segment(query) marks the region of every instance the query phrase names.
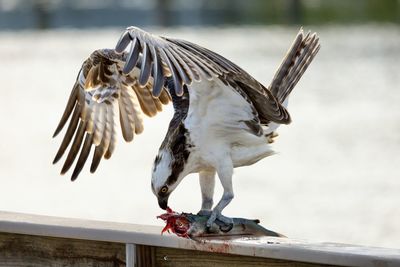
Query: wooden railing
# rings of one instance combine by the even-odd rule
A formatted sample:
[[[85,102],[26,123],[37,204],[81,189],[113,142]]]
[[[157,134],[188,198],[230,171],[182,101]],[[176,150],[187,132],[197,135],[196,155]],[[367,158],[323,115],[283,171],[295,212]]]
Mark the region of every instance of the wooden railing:
[[[161,227],[87,220],[34,215],[0,211],[0,266],[126,266],[130,267],[153,266],[290,266],[376,266],[389,267],[400,266],[400,250],[329,243],[314,243],[284,238],[263,237],[254,239],[242,238],[227,241],[221,240],[210,240],[199,242],[181,238],[171,235],[160,235]]]

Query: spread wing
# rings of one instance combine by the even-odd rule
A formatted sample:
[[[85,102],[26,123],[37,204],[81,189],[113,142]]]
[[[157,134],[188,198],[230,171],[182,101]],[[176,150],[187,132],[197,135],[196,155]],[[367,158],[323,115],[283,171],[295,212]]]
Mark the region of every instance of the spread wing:
[[[187,41],[157,36],[151,34],[134,27],[129,27],[122,35],[116,46],[115,50],[109,49],[97,50],[84,63],[76,81],[64,113],[54,135],[58,134],[71,116],[70,121],[63,140],[55,158],[54,163],[59,160],[71,144],[68,154],[61,173],[67,172],[79,154],[72,176],[72,180],[76,179],[83,167],[94,145],[95,149],[90,169],[93,173],[98,166],[102,157],[110,158],[115,148],[118,119],[125,141],[131,141],[135,135],[143,132],[142,114],[153,116],[162,109],[162,105],[170,102],[170,96],[164,85],[167,76],[173,81],[173,89],[178,97],[183,95],[183,85],[189,86],[194,82],[200,82],[204,80],[221,79],[230,88],[239,92],[256,109],[260,122],[266,124],[271,121],[278,123],[290,123],[290,116],[286,109],[272,93],[250,75],[232,62],[218,54],[200,46]]]
[[[148,76],[152,73],[155,81],[162,81],[164,76],[171,76],[174,82],[175,91],[178,96],[182,96],[184,84],[189,85],[194,81],[209,80],[217,78],[221,79],[225,84],[229,84],[231,88],[243,91],[258,111],[261,122],[266,122],[273,121],[279,123],[290,123],[290,118],[289,113],[273,95],[270,91],[246,72],[231,61],[216,53],[200,46],[184,40],[162,37],[153,35],[135,27],[129,27],[122,35],[116,46],[116,51],[119,52],[129,50],[127,59],[123,71],[125,73],[130,73],[137,66],[137,62],[141,56],[142,61],[139,68],[140,76],[140,84],[145,84]],[[155,82],[153,92],[156,97],[159,93],[159,89],[162,83]]]
[[[54,137],[60,132],[70,117],[68,128],[53,162],[59,161],[71,143],[67,157],[60,173],[65,174],[70,168],[79,154],[71,179],[75,180],[81,171],[93,147],[94,151],[90,171],[95,172],[102,158],[110,158],[113,153],[116,144],[119,121],[123,137],[128,142],[133,140],[135,134],[140,134],[143,130],[142,115],[153,116],[162,110],[162,105],[168,104],[171,98],[166,88],[162,86],[157,97],[153,96],[152,91],[154,84],[154,79],[150,76],[145,85],[141,86],[138,82],[137,73],[133,72],[128,75],[123,75],[122,70],[127,54],[118,54],[113,50],[96,50],[83,64],[73,88],[63,115],[56,129]]]

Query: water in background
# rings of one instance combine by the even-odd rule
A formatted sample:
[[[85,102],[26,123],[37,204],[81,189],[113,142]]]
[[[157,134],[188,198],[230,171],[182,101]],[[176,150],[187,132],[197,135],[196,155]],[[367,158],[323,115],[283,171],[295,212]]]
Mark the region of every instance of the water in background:
[[[394,0],[291,0],[249,0],[245,1],[239,0],[71,0],[67,1],[55,0],[0,0],[0,29],[44,29],[74,27],[78,28],[95,27],[124,27],[128,25],[145,26],[193,26],[206,25],[210,26],[223,25],[308,25],[362,23],[400,23],[400,0]]]
[[[320,34],[322,49],[292,94],[289,107],[294,122],[290,126],[281,126],[275,148],[279,153],[252,166],[235,170],[234,180],[235,198],[225,210],[226,215],[261,219],[262,225],[291,237],[319,241],[331,241],[400,248],[400,232],[398,228],[400,221],[400,108],[400,33],[397,26],[371,26],[313,27]],[[60,176],[61,163],[53,167],[51,163],[62,137],[52,140],[51,136],[61,114],[81,63],[94,49],[114,46],[122,30],[55,30],[40,32],[29,31],[0,33],[0,70],[1,76],[0,99],[1,130],[0,135],[0,210],[5,210],[62,216],[147,224],[163,224],[154,217],[162,212],[149,186],[151,165],[172,114],[171,106],[156,118],[145,120],[145,133],[136,137],[133,143],[127,144],[120,140],[111,160],[102,162],[96,174],[92,176],[86,167],[77,181],[71,184],[68,175]],[[267,27],[242,27],[238,28],[186,28],[152,29],[157,33],[187,39],[212,49],[231,59],[265,84],[269,83],[284,54],[297,32],[297,28]],[[179,211],[196,212],[200,208],[201,198],[197,177],[193,175],[186,178],[170,198],[170,206]],[[218,184],[217,200],[223,191]]]

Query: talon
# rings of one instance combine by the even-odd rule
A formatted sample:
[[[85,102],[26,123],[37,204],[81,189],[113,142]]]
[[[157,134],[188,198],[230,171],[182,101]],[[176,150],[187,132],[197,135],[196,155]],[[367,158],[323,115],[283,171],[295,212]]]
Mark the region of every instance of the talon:
[[[219,227],[219,229],[223,232],[229,232],[233,227],[234,223],[232,218],[227,217],[220,214],[217,217],[216,223]]]
[[[227,224],[219,225],[219,229],[223,232],[226,233],[230,231],[230,229],[231,231],[233,227],[233,223],[229,224]]]

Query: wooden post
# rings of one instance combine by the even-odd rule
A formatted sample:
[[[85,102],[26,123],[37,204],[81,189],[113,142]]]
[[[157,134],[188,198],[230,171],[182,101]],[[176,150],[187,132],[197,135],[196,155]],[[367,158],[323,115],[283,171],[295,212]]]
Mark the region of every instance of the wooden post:
[[[126,244],[126,267],[135,267],[136,265],[136,258],[135,245],[133,244]]]

